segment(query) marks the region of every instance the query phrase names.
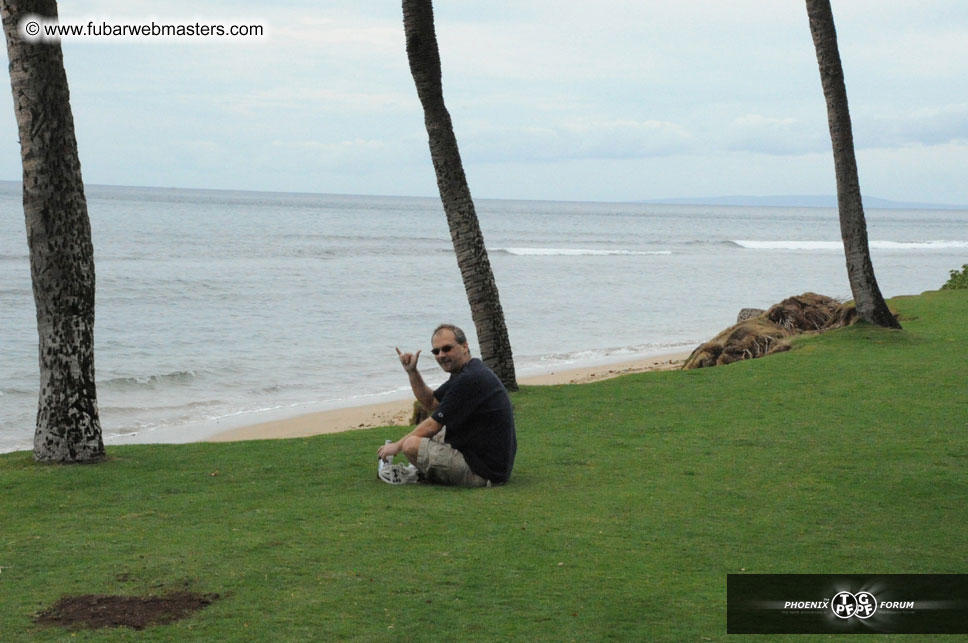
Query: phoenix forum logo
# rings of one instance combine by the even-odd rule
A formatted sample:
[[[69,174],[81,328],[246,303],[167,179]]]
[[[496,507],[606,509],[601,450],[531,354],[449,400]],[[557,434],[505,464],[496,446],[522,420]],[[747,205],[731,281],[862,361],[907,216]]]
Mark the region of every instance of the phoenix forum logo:
[[[846,591],[842,591],[835,595],[831,602],[830,607],[836,617],[843,619],[848,619],[853,618],[866,619],[871,617],[875,612],[877,608],[877,602],[875,597],[870,592],[862,591],[856,594]]]

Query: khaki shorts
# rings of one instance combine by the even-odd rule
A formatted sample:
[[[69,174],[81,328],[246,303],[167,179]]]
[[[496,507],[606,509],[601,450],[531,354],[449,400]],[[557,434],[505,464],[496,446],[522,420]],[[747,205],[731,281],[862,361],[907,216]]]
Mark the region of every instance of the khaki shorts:
[[[491,486],[489,481],[471,471],[461,453],[443,441],[443,430],[432,438],[423,438],[420,442],[416,466],[426,477],[428,481],[439,484],[469,487],[480,487]]]

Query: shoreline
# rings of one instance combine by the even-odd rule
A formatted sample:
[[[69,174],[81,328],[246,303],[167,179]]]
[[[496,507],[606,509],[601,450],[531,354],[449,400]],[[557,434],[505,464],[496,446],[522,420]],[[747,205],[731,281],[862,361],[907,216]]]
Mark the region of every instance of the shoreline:
[[[199,440],[205,442],[228,442],[248,440],[294,438],[372,428],[380,426],[409,426],[414,401],[411,395],[403,399],[315,412],[288,418],[266,421],[220,431]],[[589,383],[635,373],[669,370],[677,369],[691,353],[676,352],[645,357],[628,361],[570,368],[561,368],[549,372],[519,378],[519,384],[527,386],[547,386]]]
[[[385,426],[409,426],[414,401],[411,393],[402,389],[393,393],[368,395],[374,401],[354,404],[352,400],[344,400],[349,405],[310,410],[281,409],[274,409],[268,412],[247,413],[141,430],[115,432],[104,429],[103,438],[106,447],[136,444],[176,444],[295,438]],[[635,373],[677,369],[692,352],[670,347],[669,352],[638,355],[623,360],[562,364],[550,370],[518,377],[519,385],[531,386],[581,384]],[[0,449],[0,453],[31,450],[31,445],[26,443],[6,449]]]

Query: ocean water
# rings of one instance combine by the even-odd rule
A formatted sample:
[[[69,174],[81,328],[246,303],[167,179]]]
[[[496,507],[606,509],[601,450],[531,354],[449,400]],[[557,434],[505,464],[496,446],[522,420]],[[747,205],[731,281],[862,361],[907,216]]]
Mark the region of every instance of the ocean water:
[[[173,435],[202,437],[216,430],[329,408],[383,401],[408,395],[409,387],[394,350],[424,350],[420,368],[432,385],[445,379],[429,355],[430,331],[443,320],[463,326],[477,355],[476,339],[443,212],[437,199],[88,186],[87,194],[94,241],[97,278],[96,363],[101,420],[106,442],[174,441]],[[835,209],[478,200],[476,205],[502,301],[519,375],[693,348],[733,322],[741,307],[766,307],[790,295],[810,291],[850,298]],[[36,329],[19,184],[0,181],[0,452],[31,448],[38,386]],[[968,210],[867,210],[875,272],[886,297],[940,288],[952,270],[968,262]]]

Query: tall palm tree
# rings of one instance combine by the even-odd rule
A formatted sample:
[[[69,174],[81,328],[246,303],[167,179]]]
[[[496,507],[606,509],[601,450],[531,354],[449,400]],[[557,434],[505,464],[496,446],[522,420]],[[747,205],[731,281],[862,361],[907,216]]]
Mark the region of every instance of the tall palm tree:
[[[92,240],[60,43],[24,42],[17,33],[21,18],[31,14],[53,19],[57,16],[56,0],[2,0],[2,19],[7,47],[14,108],[19,131],[23,170],[23,200],[39,338],[40,391],[33,454],[36,461],[89,462],[104,458],[95,382],[93,341],[95,282]]]
[[[866,224],[859,183],[845,83],[832,12],[829,0],[805,0],[810,27],[815,47],[826,105],[834,159],[841,233],[845,249],[848,277],[858,315],[871,324],[900,329],[900,324],[888,308],[876,282],[870,255]]]
[[[440,57],[435,33],[432,0],[402,0],[408,60],[419,98],[423,108],[431,155],[436,174],[438,187],[478,336],[482,359],[498,376],[509,390],[517,389],[512,353],[498,291],[490,265],[482,234],[463,168],[450,116],[445,106],[442,90]]]

